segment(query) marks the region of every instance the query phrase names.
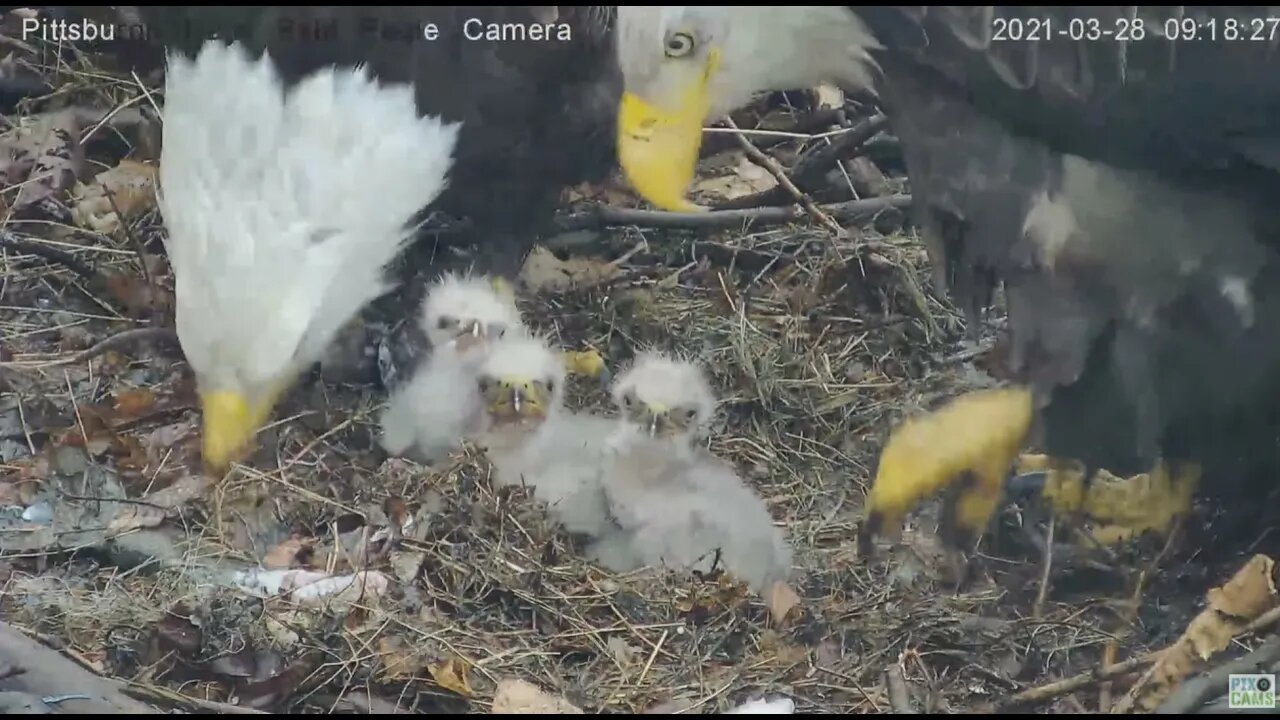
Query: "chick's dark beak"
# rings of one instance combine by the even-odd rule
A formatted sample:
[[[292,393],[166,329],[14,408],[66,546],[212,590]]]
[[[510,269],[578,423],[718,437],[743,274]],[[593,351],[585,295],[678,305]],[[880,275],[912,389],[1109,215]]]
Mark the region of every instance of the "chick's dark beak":
[[[454,342],[457,349],[461,351],[465,351],[479,345],[485,343],[484,329],[481,323],[477,321],[472,322],[461,326],[458,333],[454,336]]]

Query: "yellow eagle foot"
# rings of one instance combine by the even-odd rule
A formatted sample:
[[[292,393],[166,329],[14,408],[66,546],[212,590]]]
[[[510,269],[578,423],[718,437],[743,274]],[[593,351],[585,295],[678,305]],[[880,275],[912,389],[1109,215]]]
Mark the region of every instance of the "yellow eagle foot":
[[[572,374],[596,378],[603,384],[610,382],[611,374],[601,354],[593,349],[583,351],[564,351],[562,355],[566,371]]]
[[[1020,457],[1015,472],[1020,477],[1043,475],[1039,495],[1059,519],[1080,521],[1087,533],[1083,539],[1111,547],[1149,532],[1165,538],[1172,529],[1176,520],[1189,512],[1201,477],[1201,468],[1195,463],[1171,463],[1159,460],[1149,472],[1122,478],[1100,468],[1088,478],[1081,463],[1054,459],[1041,455],[1026,454]]]
[[[883,450],[877,474],[866,502],[866,518],[858,535],[859,552],[866,556],[876,535],[899,533],[905,516],[926,498],[948,492],[941,531],[944,541],[956,548],[969,542],[984,529],[1003,496],[1004,482],[1031,426],[1033,411],[1031,390],[1023,388],[1004,388],[974,392],[955,399],[937,411],[906,420],[895,430]]]

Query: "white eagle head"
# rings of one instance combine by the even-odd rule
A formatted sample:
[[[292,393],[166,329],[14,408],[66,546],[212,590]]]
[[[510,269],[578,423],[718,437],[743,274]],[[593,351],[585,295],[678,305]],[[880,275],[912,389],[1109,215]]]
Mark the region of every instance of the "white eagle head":
[[[806,89],[827,82],[870,88],[872,66],[867,50],[880,47],[863,23],[845,6],[617,6],[616,51],[625,86],[617,118],[619,160],[631,184],[647,201],[666,210],[687,210],[694,206],[684,196],[695,172],[703,125],[747,104],[756,95],[765,91]]]

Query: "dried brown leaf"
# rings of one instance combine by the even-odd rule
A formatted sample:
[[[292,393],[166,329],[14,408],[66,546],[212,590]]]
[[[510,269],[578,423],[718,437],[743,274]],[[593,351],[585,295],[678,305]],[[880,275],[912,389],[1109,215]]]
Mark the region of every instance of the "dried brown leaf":
[[[157,288],[141,276],[120,272],[105,273],[105,285],[110,296],[124,307],[131,316],[144,317],[150,310],[161,311],[171,308],[173,300],[171,293]]]
[[[445,661],[429,664],[428,669],[431,676],[440,687],[463,697],[470,698],[474,696],[469,680],[469,663],[460,657],[453,657]]]
[[[300,636],[283,621],[290,618],[278,618],[271,615],[264,616],[265,628],[269,636],[282,646],[286,648],[295,646],[300,640]]]
[[[139,503],[127,506],[109,523],[107,531],[112,534],[130,531],[135,529],[159,526],[169,514],[175,513],[192,500],[201,498],[209,481],[201,475],[181,477],[168,487],[150,494],[141,499]]]
[[[813,89],[816,96],[816,105],[818,109],[839,109],[844,106],[845,99],[843,91],[839,86],[828,83],[824,83]]]
[[[202,643],[202,632],[185,614],[179,612],[168,612],[158,623],[156,628],[157,636],[162,652],[174,652],[183,657],[193,657],[199,650]]]
[[[777,179],[767,170],[755,164],[741,150],[733,150],[713,158],[711,163],[726,166],[720,175],[699,180],[693,187],[693,192],[702,197],[707,197],[722,201],[750,195],[769,190],[777,185]]]
[[[1226,584],[1208,591],[1206,608],[1191,622],[1181,638],[1163,652],[1160,658],[1142,677],[1118,709],[1127,709],[1135,705],[1150,712],[1160,705],[1186,677],[1202,669],[1204,662],[1223,650],[1256,618],[1277,605],[1280,600],[1274,581],[1275,562],[1270,557],[1259,554],[1246,563]]]
[[[562,261],[549,250],[542,246],[537,246],[528,256],[519,276],[527,287],[536,292],[563,292],[571,289],[591,287],[608,281],[619,275],[619,268],[611,262],[593,258],[573,258]]]
[[[156,428],[146,437],[145,444],[149,460],[158,461],[172,449],[178,450],[174,446],[185,440],[198,440],[197,426],[194,422],[186,421]]]
[[[295,693],[300,683],[313,669],[314,663],[305,655],[287,664],[282,656],[272,651],[264,651],[256,654],[256,670],[253,682],[238,683],[235,694],[239,700],[239,704],[252,708],[265,709],[277,706]]]
[[[156,508],[145,506],[131,505],[123,508],[119,514],[108,524],[107,532],[111,534],[129,532],[137,529],[158,527],[164,522],[166,515],[164,511]]]
[[[119,391],[115,396],[114,410],[118,417],[124,419],[137,418],[149,412],[155,407],[156,397],[153,391],[142,388]]]
[[[78,226],[106,235],[111,235],[121,228],[121,220],[116,213],[117,207],[127,221],[154,206],[157,170],[155,166],[131,160],[123,160],[115,167],[100,173],[90,183],[77,183],[73,193],[72,218]]]
[[[525,681],[517,679],[504,679],[498,683],[492,706],[491,714],[585,714],[582,710],[561,697],[548,693]]]
[[[22,484],[11,482],[0,482],[0,506],[10,506],[27,503],[22,500]]]
[[[414,582],[417,578],[426,559],[426,553],[413,551],[393,551],[388,558],[395,576],[403,585],[408,585]]]
[[[777,582],[766,591],[765,600],[771,617],[775,623],[782,623],[788,615],[802,604],[802,600],[798,594],[784,582]]]
[[[627,642],[620,636],[615,634],[610,636],[607,645],[610,653],[621,668],[626,668],[633,664],[635,660],[635,652]]]
[[[18,484],[18,494],[21,504],[25,506],[31,504],[37,500],[40,496],[43,484],[35,480],[24,480]]]
[[[83,151],[79,143],[79,125],[76,113],[69,109],[28,118],[20,126],[0,135],[0,187],[19,187],[17,195],[10,204],[11,210],[19,210],[59,193],[72,185],[83,165]]]
[[[376,651],[382,665],[382,674],[386,679],[405,681],[421,676],[426,664],[423,658],[415,655],[414,648],[398,636],[383,636],[377,641]]]
[[[129,435],[118,435],[116,439],[114,450],[116,455],[116,465],[120,470],[132,472],[140,472],[148,466],[148,457],[140,442],[136,437]]]
[[[267,552],[262,562],[263,566],[268,569],[289,569],[301,566],[297,559],[307,543],[301,538],[290,538],[280,543]]]
[[[384,502],[384,511],[393,526],[403,532],[404,528],[412,521],[412,516],[405,501],[401,498],[397,497],[389,497]]]

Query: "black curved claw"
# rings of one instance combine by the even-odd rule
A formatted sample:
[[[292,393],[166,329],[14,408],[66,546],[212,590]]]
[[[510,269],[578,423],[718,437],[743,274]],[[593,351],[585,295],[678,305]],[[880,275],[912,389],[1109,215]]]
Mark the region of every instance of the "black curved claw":
[[[1027,473],[1010,475],[1004,486],[1004,498],[1006,502],[1028,499],[1042,492],[1049,475],[1047,471],[1033,471]]]

